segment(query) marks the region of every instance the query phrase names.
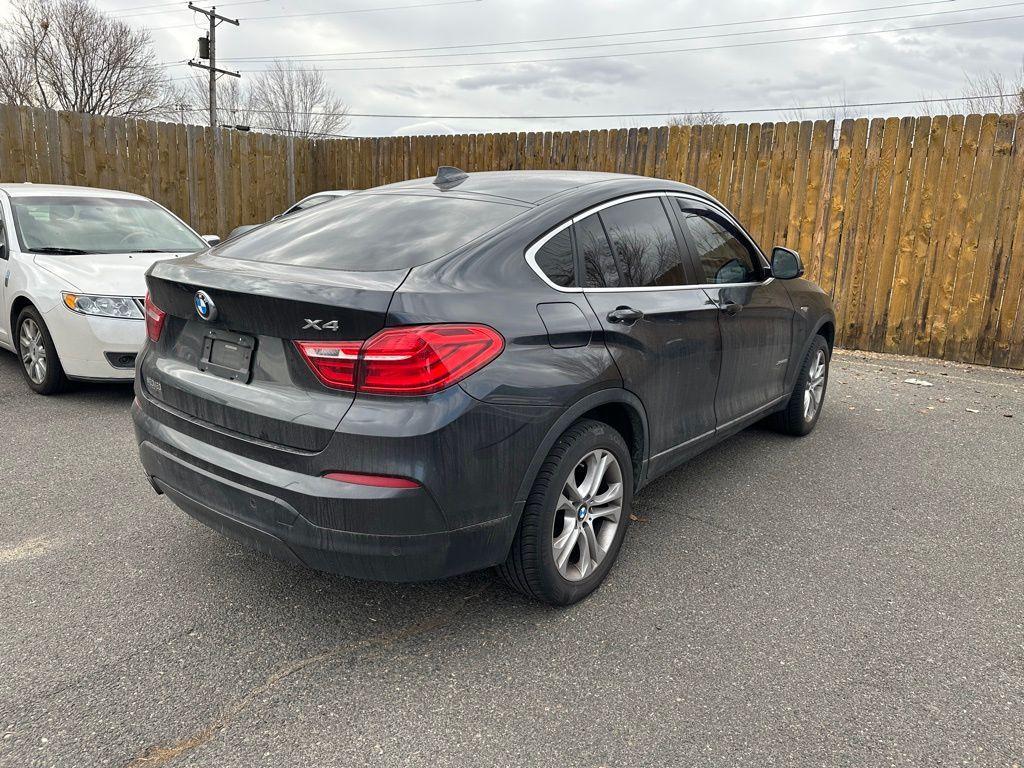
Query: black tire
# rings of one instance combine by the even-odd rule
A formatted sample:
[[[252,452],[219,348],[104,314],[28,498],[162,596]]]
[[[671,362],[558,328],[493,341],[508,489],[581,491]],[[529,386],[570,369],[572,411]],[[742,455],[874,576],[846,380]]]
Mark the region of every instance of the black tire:
[[[14,342],[25,381],[32,390],[41,395],[52,395],[63,391],[68,388],[69,383],[62,366],[53,341],[39,312],[33,306],[27,306],[19,313],[15,326]],[[34,381],[28,370],[24,361],[24,353],[21,343],[23,329],[27,322],[33,323],[39,332],[39,340],[45,352],[45,373],[39,381]]]
[[[553,447],[542,465],[528,499],[507,559],[498,569],[499,574],[510,586],[526,595],[553,605],[566,606],[584,599],[601,584],[616,559],[629,523],[632,502],[633,480],[631,456],[623,437],[613,428],[601,422],[585,419],[576,422],[566,430]],[[602,560],[590,574],[575,582],[560,574],[555,563],[552,540],[556,524],[556,506],[569,475],[588,454],[599,449],[608,450],[618,462],[622,485],[622,500],[618,526]],[[594,521],[595,530],[604,522]]]
[[[774,418],[774,426],[783,433],[798,436],[805,436],[813,430],[819,419],[824,406],[827,388],[830,357],[829,345],[824,337],[817,335],[813,340],[807,353],[801,364],[800,370],[791,396],[784,409]],[[808,418],[805,412],[805,396],[811,376],[811,370],[821,354],[824,367],[820,396],[812,416]]]

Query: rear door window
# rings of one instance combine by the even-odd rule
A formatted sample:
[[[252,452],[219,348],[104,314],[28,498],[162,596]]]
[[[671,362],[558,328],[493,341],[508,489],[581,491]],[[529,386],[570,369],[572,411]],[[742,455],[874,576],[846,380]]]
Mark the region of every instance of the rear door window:
[[[584,274],[584,286],[589,288],[606,287],[619,287],[621,283],[619,272],[605,231],[598,214],[593,214],[575,224],[577,247],[580,253]]]
[[[624,287],[667,287],[685,285],[687,281],[678,242],[660,198],[648,197],[624,202],[602,210],[600,215],[615,254]]]
[[[248,233],[242,238],[227,241],[217,249],[217,254],[228,258],[347,271],[380,271],[411,268],[440,258],[501,225],[528,209],[524,206],[445,196],[386,194],[361,194],[344,198],[314,214],[283,217]]]

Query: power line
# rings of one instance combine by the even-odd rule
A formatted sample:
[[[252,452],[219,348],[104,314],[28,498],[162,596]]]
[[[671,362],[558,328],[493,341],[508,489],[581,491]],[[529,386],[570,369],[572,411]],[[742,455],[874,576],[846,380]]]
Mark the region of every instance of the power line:
[[[563,46],[490,52],[486,51],[424,54],[415,54],[354,59],[322,59],[318,61],[359,62],[385,60],[448,58],[452,57],[483,56],[502,54],[556,51],[567,51],[594,48],[605,48],[697,40],[705,40],[827,28],[831,27],[930,17],[1019,6],[1024,5],[1024,1],[1017,1],[992,5],[969,8],[913,14],[907,14],[871,19],[835,21],[819,24],[760,30],[718,33],[709,35],[688,36],[647,40],[604,43],[592,43],[575,46]]]
[[[600,119],[654,117],[693,116],[711,113],[716,115],[747,114],[770,112],[796,112],[830,110],[838,107],[834,104],[826,105],[717,109],[693,111],[676,110],[657,112],[527,115],[457,115],[415,114],[339,112],[297,112],[286,110],[246,109],[246,113],[261,114],[292,114],[302,116],[313,116],[343,114],[348,117],[372,118],[456,120],[552,120],[575,119]],[[998,93],[986,95],[942,98],[928,98],[854,103],[837,105],[848,109],[916,104],[941,103],[1017,97],[1017,93]],[[201,112],[201,109],[191,108],[187,112]]]
[[[484,0],[438,0],[433,2],[405,5],[399,5],[368,8],[349,9],[345,10],[281,14],[247,17],[239,19],[248,23],[261,21],[303,18],[316,16],[358,14],[395,10],[413,9],[443,6],[475,4]],[[187,24],[152,28],[153,31],[186,28],[192,26]]]
[[[142,6],[136,6],[131,9],[133,13],[121,13],[119,9],[111,9],[108,13],[116,13],[118,18],[123,19],[160,15],[170,12],[169,7],[181,8],[181,4],[180,0],[178,2],[164,3]],[[230,6],[257,4],[269,2],[271,0],[233,0],[229,2],[220,2],[216,3],[216,7],[224,8]],[[135,13],[134,11],[147,9],[166,9],[164,10],[147,10],[143,13]]]
[[[873,30],[795,38],[745,42],[652,51],[619,52],[610,54],[597,54],[582,56],[556,57],[488,62],[477,62],[434,64],[409,64],[363,67],[333,67],[314,69],[305,69],[297,68],[291,71],[298,72],[309,71],[332,72],[384,71],[412,69],[431,69],[500,66],[541,63],[549,63],[643,56],[730,49],[789,43],[795,43],[893,33],[958,26],[970,24],[1019,19],[1024,18],[1024,14],[1011,15],[904,27],[892,29]],[[252,69],[239,71],[258,72],[262,70]]]
[[[934,5],[944,5],[962,0],[927,0],[922,2],[878,6],[867,8],[776,17],[764,19],[724,22],[623,32],[593,34],[472,44],[463,44],[410,48],[344,52],[267,56],[235,57],[228,59],[232,61],[257,61],[284,58],[294,59],[320,57],[397,53],[515,45],[568,41],[685,31],[691,31],[715,28],[779,22],[886,10]]]

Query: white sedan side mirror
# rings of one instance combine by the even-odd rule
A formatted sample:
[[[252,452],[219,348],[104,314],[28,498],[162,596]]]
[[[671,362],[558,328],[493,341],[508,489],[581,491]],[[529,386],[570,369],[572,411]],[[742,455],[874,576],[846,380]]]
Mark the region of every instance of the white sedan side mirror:
[[[221,243],[221,238],[217,235],[205,235],[201,237],[211,246],[215,246]]]

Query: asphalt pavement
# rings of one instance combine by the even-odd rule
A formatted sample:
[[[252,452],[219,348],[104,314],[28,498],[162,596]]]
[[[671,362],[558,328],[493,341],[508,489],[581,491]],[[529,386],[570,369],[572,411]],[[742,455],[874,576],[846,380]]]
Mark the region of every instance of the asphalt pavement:
[[[794,440],[759,428],[746,431],[650,486],[637,498],[634,521],[609,581],[591,598],[567,610],[530,603],[484,573],[416,586],[351,581],[279,563],[219,537],[152,493],[137,461],[126,386],[83,386],[61,397],[36,397],[22,382],[14,355],[0,354],[0,766],[430,766],[755,766],[1021,765],[1024,757],[1024,378],[1020,373],[854,353],[836,355],[823,418],[812,436]]]

